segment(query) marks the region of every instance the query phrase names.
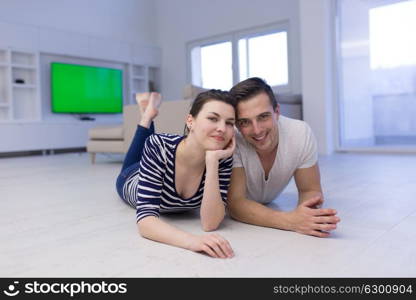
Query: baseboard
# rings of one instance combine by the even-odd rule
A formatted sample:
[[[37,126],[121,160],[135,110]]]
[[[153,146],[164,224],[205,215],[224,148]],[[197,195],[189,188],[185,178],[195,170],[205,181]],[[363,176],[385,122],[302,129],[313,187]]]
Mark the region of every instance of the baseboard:
[[[86,147],[82,147],[80,148],[76,148],[56,149],[32,150],[30,151],[22,151],[6,152],[0,153],[0,158],[20,157],[25,156],[46,155],[50,155],[68,153],[73,153],[86,152]]]

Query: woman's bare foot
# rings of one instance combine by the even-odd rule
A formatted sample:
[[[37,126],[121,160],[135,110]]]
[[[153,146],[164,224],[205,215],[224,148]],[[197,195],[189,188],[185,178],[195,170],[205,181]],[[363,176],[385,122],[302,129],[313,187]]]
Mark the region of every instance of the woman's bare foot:
[[[142,126],[148,128],[153,120],[158,114],[160,105],[162,101],[161,96],[159,93],[153,92],[149,94],[151,95],[148,99],[147,104],[143,112],[142,111],[142,116],[140,124]],[[146,102],[143,98],[142,103],[143,107]]]
[[[150,96],[150,93],[148,92],[144,92],[146,93],[137,93],[135,99],[136,97],[136,101],[139,107],[141,117],[142,116],[143,116],[145,110],[148,105],[149,100]]]

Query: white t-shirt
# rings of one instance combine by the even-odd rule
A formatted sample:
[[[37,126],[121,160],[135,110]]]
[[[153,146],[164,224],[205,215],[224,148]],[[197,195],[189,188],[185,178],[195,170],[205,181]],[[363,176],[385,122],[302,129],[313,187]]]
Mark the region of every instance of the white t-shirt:
[[[264,204],[273,201],[283,190],[287,185],[297,169],[302,168],[309,168],[316,164],[317,160],[317,145],[316,140],[309,125],[303,121],[288,118],[280,115],[278,122],[279,143],[274,163],[269,173],[268,179],[266,181],[263,168],[259,158],[253,146],[248,143],[238,131],[236,135],[237,146],[233,157],[234,159],[233,168],[242,167],[245,169],[247,192],[247,198]]]

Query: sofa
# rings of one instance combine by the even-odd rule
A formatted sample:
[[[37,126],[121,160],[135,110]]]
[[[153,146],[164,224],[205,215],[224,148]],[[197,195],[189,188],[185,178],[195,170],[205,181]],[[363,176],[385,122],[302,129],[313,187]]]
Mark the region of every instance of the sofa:
[[[302,104],[302,94],[282,93],[275,93],[275,96],[280,106],[280,113],[285,116],[290,118],[302,120],[303,119]],[[208,90],[203,88],[189,84],[184,88],[183,92],[185,98],[189,98],[194,99],[198,93]]]
[[[302,120],[303,119],[302,104],[302,95],[300,94],[277,94],[275,95],[277,100],[280,105],[280,113],[285,116],[290,118]]]
[[[127,152],[140,119],[140,113],[137,104],[132,104],[123,106],[123,123],[118,126],[102,126],[90,129],[88,133],[87,152],[90,153],[92,163],[95,163],[96,153],[119,153],[123,154]],[[190,84],[184,87],[183,92],[183,99],[170,101],[164,100],[160,108],[159,114],[155,121],[155,126],[156,132],[160,133],[183,134],[186,116],[189,112],[192,102],[198,94],[207,90]],[[302,119],[302,100],[301,95],[285,94],[277,94],[277,99],[280,104],[281,114],[291,118]]]
[[[91,156],[91,160],[94,165],[97,153],[119,153],[123,154],[127,152],[140,119],[140,113],[137,104],[132,104],[123,106],[123,123],[117,126],[101,126],[90,129],[88,133],[87,151]],[[183,99],[170,101],[164,100],[160,108],[159,113],[155,121],[155,126],[156,132],[160,133],[183,134],[186,116],[189,112],[193,99],[201,92],[207,90],[191,85],[186,85],[183,90]]]

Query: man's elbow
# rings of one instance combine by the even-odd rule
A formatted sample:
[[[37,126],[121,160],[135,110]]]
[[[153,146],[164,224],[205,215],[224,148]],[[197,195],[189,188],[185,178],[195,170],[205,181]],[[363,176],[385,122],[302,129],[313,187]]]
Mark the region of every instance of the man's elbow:
[[[231,199],[229,200],[232,200],[228,202],[227,210],[228,214],[231,218],[236,220],[240,220],[239,217],[239,209],[240,205],[237,204],[238,202]]]
[[[233,219],[237,221],[242,221],[243,217],[242,219],[241,215],[242,217],[241,213],[236,210],[230,209],[228,211],[229,216]]]

